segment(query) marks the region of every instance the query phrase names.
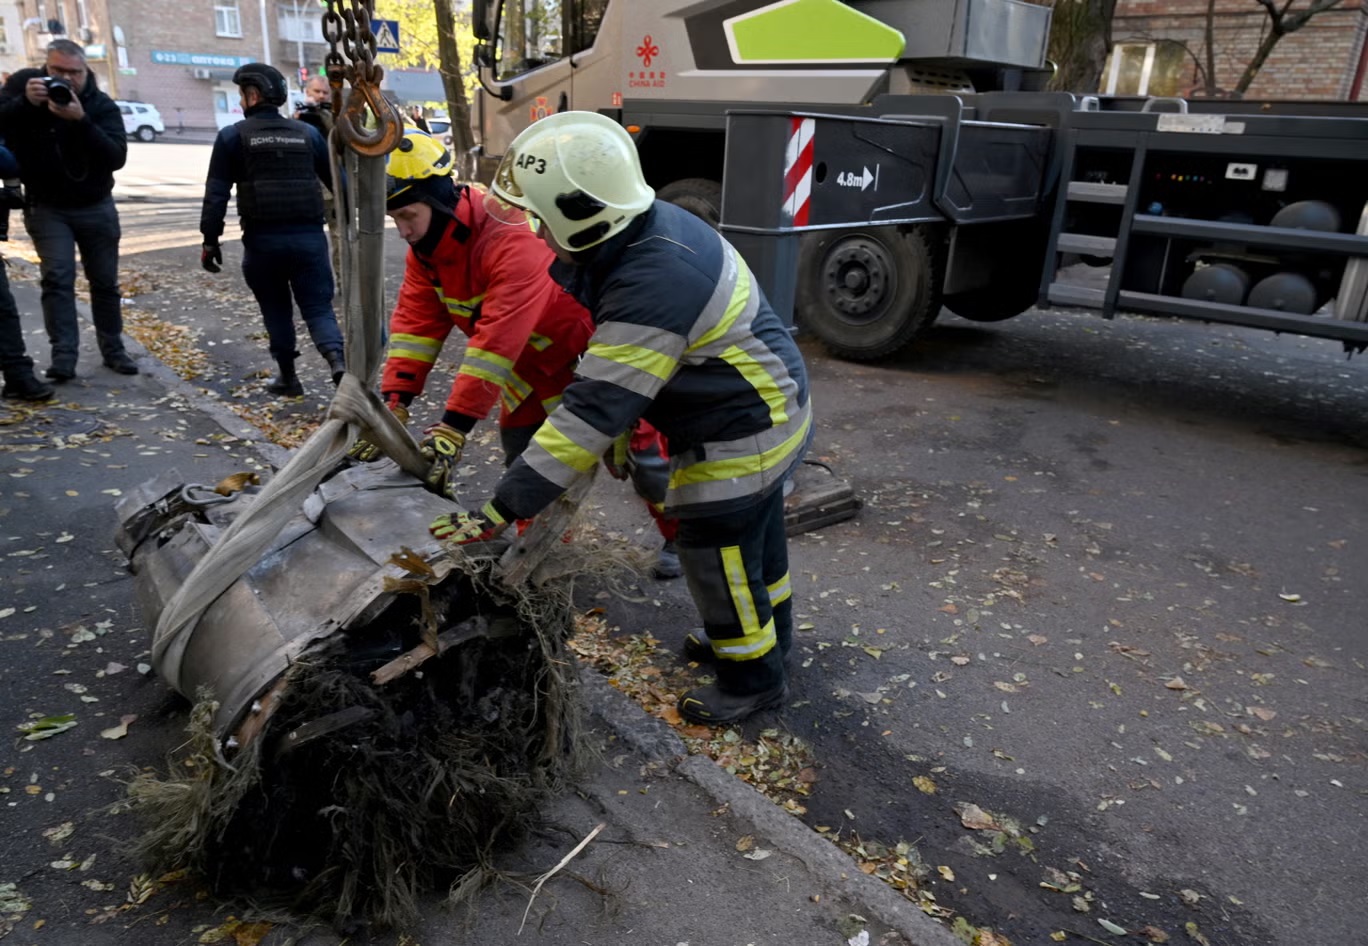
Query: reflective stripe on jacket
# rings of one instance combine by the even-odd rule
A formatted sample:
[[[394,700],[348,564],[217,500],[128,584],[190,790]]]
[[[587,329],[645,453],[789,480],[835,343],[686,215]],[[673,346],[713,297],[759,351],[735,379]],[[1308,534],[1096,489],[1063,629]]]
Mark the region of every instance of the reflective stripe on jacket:
[[[420,394],[447,336],[455,327],[469,338],[445,409],[481,419],[501,400],[506,413],[515,410],[534,390],[536,378],[552,373],[548,366],[570,363],[579,355],[591,325],[587,311],[547,275],[553,254],[529,227],[505,224],[489,218],[484,210],[482,189],[472,188],[460,199],[455,213],[471,232],[464,242],[458,240],[450,223],[430,258],[408,252],[404,279],[392,317],[390,344],[381,384],[382,393]]]
[[[667,436],[671,471],[665,514],[683,518],[724,514],[751,505],[780,485],[801,458],[812,434],[806,370],[794,341],[764,297],[743,259],[723,238],[695,216],[659,200],[637,222],[598,249],[584,266],[554,266],[553,273],[590,309],[596,326],[589,348],[561,402],[524,454],[506,473],[496,492],[496,503],[521,519],[537,513],[597,462],[615,438],[642,416]]]

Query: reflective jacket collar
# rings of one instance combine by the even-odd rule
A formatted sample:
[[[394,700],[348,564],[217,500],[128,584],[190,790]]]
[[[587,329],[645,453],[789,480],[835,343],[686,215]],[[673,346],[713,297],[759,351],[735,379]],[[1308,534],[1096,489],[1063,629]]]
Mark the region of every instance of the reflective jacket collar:
[[[566,263],[557,258],[550,268],[551,277],[592,311],[592,302],[604,280],[618,265],[624,249],[639,238],[655,219],[656,211],[654,205],[648,211],[638,216],[621,232],[601,244],[575,254],[573,263]]]

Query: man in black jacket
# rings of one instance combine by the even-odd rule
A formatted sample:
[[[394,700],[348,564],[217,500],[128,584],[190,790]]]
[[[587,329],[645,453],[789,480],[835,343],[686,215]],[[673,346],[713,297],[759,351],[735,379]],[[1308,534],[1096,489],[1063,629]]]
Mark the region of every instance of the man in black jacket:
[[[113,172],[124,167],[127,155],[127,138],[119,108],[101,91],[87,65],[82,46],[67,40],[54,40],[47,48],[45,67],[18,70],[0,87],[0,132],[20,163],[20,176],[26,190],[25,225],[41,263],[42,309],[51,347],[51,363],[46,377],[62,383],[74,377],[80,348],[75,293],[77,247],[90,286],[92,314],[104,365],[121,374],[136,374],[139,370],[125,350],[118,275],[119,219],[112,196]]]
[[[222,265],[221,236],[230,193],[236,184],[243,239],[243,274],[260,307],[279,374],[266,385],[269,393],[293,397],[304,394],[293,363],[298,356],[291,293],[316,347],[326,361],[335,384],[344,373],[343,338],[332,307],[333,277],[324,230],[324,206],[319,181],[331,188],[331,168],[326,145],[316,129],[300,121],[282,117],[278,109],[288,100],[286,82],[280,72],[267,64],[249,63],[239,68],[232,79],[240,88],[245,119],[218,132],[210,160],[200,226],[203,237],[201,264],[207,272],[218,273]]]

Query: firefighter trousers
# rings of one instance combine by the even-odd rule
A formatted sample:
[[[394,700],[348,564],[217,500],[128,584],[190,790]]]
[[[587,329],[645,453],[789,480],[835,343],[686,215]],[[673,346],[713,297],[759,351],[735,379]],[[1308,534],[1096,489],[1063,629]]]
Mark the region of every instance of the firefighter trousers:
[[[785,683],[783,655],[792,644],[792,605],[782,489],[777,488],[748,509],[720,516],[679,519],[677,546],[684,574],[715,654],[718,688],[742,696],[772,689]]]

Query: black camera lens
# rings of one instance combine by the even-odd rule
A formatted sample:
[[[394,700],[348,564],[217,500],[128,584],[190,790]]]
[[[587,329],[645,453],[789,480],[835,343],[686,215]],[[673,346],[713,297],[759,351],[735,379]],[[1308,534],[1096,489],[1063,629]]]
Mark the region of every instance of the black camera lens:
[[[59,106],[69,105],[73,100],[73,91],[70,85],[61,79],[47,76],[44,80],[48,90],[48,96],[51,101]]]

